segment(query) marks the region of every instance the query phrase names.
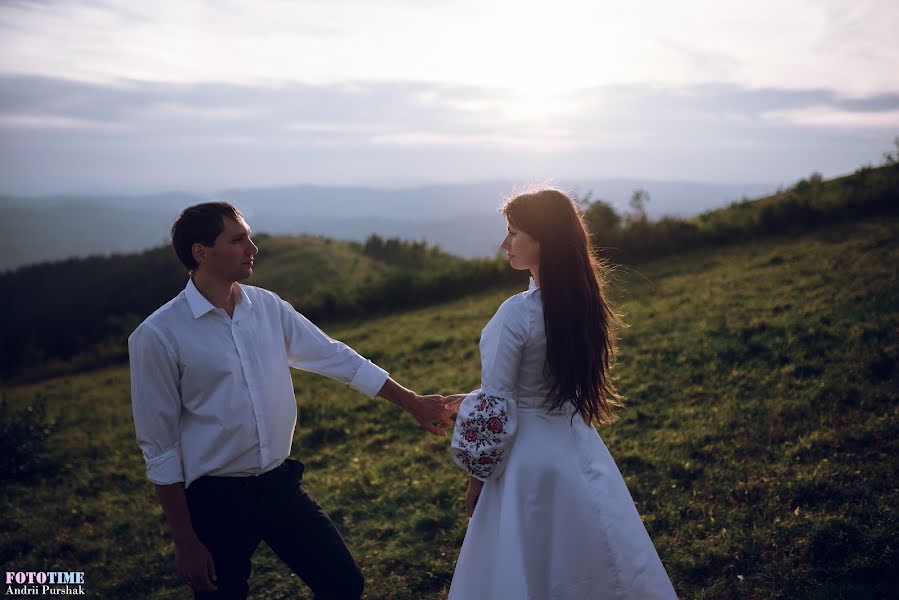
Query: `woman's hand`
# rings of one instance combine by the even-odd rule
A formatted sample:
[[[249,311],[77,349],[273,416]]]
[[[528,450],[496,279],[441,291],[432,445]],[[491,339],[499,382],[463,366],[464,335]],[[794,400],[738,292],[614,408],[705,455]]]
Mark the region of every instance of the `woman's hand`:
[[[472,516],[477,502],[483,486],[483,482],[473,477],[469,478],[469,484],[465,499],[466,512],[470,518]]]
[[[459,408],[461,404],[465,398],[468,394],[456,394],[448,396],[445,396],[445,406],[450,415],[458,413]]]

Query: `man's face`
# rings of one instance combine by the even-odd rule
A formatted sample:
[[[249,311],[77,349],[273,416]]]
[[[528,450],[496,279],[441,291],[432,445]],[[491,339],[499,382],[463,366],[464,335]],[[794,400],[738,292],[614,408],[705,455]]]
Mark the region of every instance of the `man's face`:
[[[212,246],[194,245],[195,255],[201,269],[208,274],[220,279],[231,282],[244,280],[252,275],[255,255],[258,251],[258,247],[250,240],[251,230],[243,219],[223,218],[223,229]]]

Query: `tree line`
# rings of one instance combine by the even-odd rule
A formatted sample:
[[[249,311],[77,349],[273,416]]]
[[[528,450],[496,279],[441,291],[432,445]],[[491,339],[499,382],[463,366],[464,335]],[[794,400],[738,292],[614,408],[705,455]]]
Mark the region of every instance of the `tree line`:
[[[756,200],[742,199],[723,209],[713,210],[688,219],[667,215],[655,220],[648,219],[645,208],[652,199],[646,190],[634,191],[627,213],[620,214],[607,202],[586,197],[579,200],[599,255],[615,263],[632,263],[668,255],[693,248],[739,243],[764,236],[792,233],[827,224],[877,214],[896,213],[899,208],[899,139],[897,137],[897,153],[885,155],[888,160],[881,167],[865,166],[850,175],[826,181],[817,172],[786,189],[781,189],[771,196]]]
[[[184,269],[169,246],[161,246],[137,254],[98,256],[43,263],[0,274],[0,294],[7,299],[7,310],[0,312],[0,330],[4,341],[0,349],[0,377],[34,378],[54,373],[91,368],[127,357],[127,337],[142,320],[181,291],[186,282]],[[503,259],[461,259],[425,242],[385,239],[373,234],[364,243],[332,241],[327,245],[370,257],[385,267],[380,275],[360,277],[357,287],[326,286],[305,297],[299,310],[316,322],[352,318],[433,303],[468,294],[474,291],[524,281],[524,276],[509,269]],[[286,290],[273,290],[289,298]],[[362,261],[356,269],[366,269]]]

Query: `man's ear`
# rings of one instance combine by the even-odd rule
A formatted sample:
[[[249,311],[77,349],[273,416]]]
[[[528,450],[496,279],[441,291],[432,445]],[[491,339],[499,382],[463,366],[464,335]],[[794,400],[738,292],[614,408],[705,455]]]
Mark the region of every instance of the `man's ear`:
[[[204,263],[207,255],[206,251],[206,247],[199,243],[194,243],[191,248],[192,255],[194,259],[198,265]]]

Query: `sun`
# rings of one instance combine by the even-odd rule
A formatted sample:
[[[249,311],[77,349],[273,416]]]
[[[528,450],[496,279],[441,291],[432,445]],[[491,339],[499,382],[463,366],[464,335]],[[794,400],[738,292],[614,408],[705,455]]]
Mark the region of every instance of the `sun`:
[[[557,92],[551,93],[538,89],[531,90],[507,90],[498,104],[499,112],[509,120],[533,123],[550,123],[560,118],[577,112],[578,108],[574,92]]]
[[[593,18],[583,6],[573,13],[564,11],[545,3],[525,1],[513,11],[496,12],[486,9],[469,25],[465,41],[454,49],[452,67],[454,76],[476,86],[495,90],[499,113],[510,119],[530,122],[552,120],[578,109],[577,98],[582,91],[630,80],[634,73],[633,54],[627,50],[633,42],[608,20]]]

